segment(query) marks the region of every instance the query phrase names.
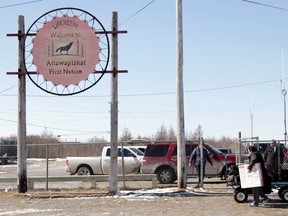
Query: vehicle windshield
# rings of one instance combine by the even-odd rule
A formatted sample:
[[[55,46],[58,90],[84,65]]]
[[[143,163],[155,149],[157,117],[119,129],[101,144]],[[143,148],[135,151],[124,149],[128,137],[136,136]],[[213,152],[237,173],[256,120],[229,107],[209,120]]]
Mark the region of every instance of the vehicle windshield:
[[[219,154],[225,154],[222,152],[218,149],[210,144],[207,144],[207,145],[214,153]]]
[[[139,156],[144,156],[144,153],[137,148],[130,147],[131,150]]]

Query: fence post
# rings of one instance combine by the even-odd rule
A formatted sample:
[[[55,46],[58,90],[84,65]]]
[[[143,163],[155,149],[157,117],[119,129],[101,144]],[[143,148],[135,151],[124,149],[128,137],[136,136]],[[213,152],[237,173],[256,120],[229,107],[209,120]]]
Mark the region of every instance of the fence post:
[[[123,187],[126,188],[125,175],[125,167],[124,163],[125,165],[124,157],[123,142],[121,142],[121,150],[122,164],[122,169],[123,183]]]
[[[30,178],[27,178],[27,188],[30,189],[34,189],[34,185],[33,180],[32,182]]]
[[[200,142],[199,140],[200,144],[200,180],[201,178],[200,184],[203,189],[203,184],[204,174],[203,170],[204,172],[204,166],[203,162],[204,164],[203,153],[203,146],[204,140],[203,142],[203,137],[200,137]]]
[[[49,160],[49,148],[47,143],[46,146],[46,191],[48,191],[48,172],[49,174],[48,169],[49,165],[48,167],[49,163],[48,164]]]

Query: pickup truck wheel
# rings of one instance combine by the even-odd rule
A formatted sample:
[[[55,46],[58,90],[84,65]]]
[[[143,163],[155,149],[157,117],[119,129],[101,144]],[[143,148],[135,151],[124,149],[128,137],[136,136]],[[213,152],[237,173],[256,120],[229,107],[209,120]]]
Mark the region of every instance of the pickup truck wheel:
[[[176,175],[173,169],[169,167],[163,167],[165,168],[161,168],[156,172],[158,181],[163,184],[168,184],[173,183],[176,179]]]
[[[92,171],[90,167],[86,166],[82,166],[78,168],[77,174],[80,175],[92,175]]]

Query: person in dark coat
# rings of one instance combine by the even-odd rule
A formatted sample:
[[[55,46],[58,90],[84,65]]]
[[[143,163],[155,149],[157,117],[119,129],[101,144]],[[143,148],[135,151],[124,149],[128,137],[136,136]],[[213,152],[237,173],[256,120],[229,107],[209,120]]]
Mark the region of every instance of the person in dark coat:
[[[287,150],[284,156],[284,159],[287,164],[288,162],[288,150]]]
[[[201,181],[203,184],[204,175],[205,177],[205,171],[206,161],[208,161],[211,165],[213,168],[213,164],[209,156],[209,153],[207,149],[203,147],[203,177],[201,180],[201,153],[200,144],[198,144],[198,145],[192,152],[190,156],[189,162],[189,166],[195,162],[196,170],[197,168],[198,180],[198,184],[193,188],[199,188]]]
[[[280,179],[278,178],[281,171],[277,169],[281,169],[281,165],[283,164],[284,160],[284,154],[282,148],[277,146],[277,144],[275,140],[272,140],[271,144],[267,147],[264,153],[264,162],[265,162],[268,174],[272,179],[272,181],[276,181]],[[278,161],[280,155],[280,166],[278,162]],[[279,151],[281,152],[278,152]]]
[[[248,172],[251,172],[253,167],[256,163],[260,163],[262,168],[262,173],[263,177],[267,176],[267,172],[264,165],[264,161],[262,156],[261,153],[258,152],[255,146],[249,146],[248,151],[249,155],[249,159]],[[270,201],[269,200],[269,199],[265,194],[262,189],[262,187],[253,187],[252,190],[254,198],[254,201],[251,203],[249,203],[249,206],[254,207],[258,207],[259,201],[259,195],[264,198],[263,200],[263,204],[265,204]],[[265,181],[264,182],[265,184]]]

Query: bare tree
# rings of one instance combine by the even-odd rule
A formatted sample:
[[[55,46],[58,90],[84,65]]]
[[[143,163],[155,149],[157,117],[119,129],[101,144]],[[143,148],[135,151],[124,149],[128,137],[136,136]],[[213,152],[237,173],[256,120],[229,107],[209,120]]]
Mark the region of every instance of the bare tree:
[[[163,124],[159,127],[161,128],[157,131],[156,137],[155,135],[155,140],[159,141],[162,140],[167,140],[168,136],[167,130],[165,126]]]
[[[172,126],[169,128],[168,139],[168,140],[173,141],[175,141],[177,139],[176,136],[175,132]]]
[[[87,140],[88,143],[104,143],[108,141],[103,137],[100,138],[96,136],[93,137]]]
[[[235,150],[235,146],[237,142],[237,138],[233,139],[229,137],[223,136],[219,139],[216,139],[212,137],[213,138],[209,137],[204,140],[206,141],[204,142],[209,143],[218,148],[232,148],[230,149]]]
[[[120,139],[120,141],[127,141],[132,140],[132,135],[128,128],[125,127],[122,132]]]
[[[40,134],[42,135],[28,135],[27,138],[27,143],[30,144],[44,144],[59,143],[59,137],[54,135],[51,131],[50,133],[45,127],[45,130]]]
[[[203,132],[202,127],[203,126],[199,125],[198,126],[194,132],[193,136],[192,134],[192,139],[194,140],[198,140],[203,136]]]

